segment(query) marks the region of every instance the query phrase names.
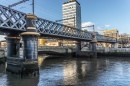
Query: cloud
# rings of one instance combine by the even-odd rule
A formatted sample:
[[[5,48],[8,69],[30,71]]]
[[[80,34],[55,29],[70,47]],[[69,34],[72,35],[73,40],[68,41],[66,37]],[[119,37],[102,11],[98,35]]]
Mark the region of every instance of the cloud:
[[[95,24],[92,22],[83,22],[82,25],[83,29],[82,27],[82,30],[93,31],[93,27],[87,27],[85,26],[90,26]],[[94,28],[96,32],[97,32],[102,35],[103,35],[104,30],[105,29],[99,26],[96,27],[96,25]],[[110,26],[111,25],[108,24],[104,25],[106,28],[109,28]]]
[[[87,27],[85,26],[90,26],[95,24],[91,22],[83,22],[82,25],[82,30],[84,30],[93,31],[92,27]]]
[[[97,32],[102,35],[103,35],[104,30],[102,30],[104,29],[98,26],[96,29],[96,33]]]
[[[108,25],[103,25],[107,28],[111,26],[110,25],[106,24]]]

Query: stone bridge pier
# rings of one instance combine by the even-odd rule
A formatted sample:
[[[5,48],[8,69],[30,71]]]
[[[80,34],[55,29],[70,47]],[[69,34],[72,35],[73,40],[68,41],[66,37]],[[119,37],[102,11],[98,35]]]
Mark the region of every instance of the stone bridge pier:
[[[37,17],[36,16],[31,14],[27,14],[26,16],[27,28],[26,32],[21,32],[23,33],[19,34],[21,36],[23,43],[23,58],[20,58],[19,55],[18,50],[19,52],[18,48],[19,49],[18,45],[20,45],[20,37],[9,36],[7,37],[6,38],[8,44],[7,45],[7,71],[8,71],[14,74],[19,74],[21,77],[26,76],[32,75],[35,76],[39,74],[38,61],[38,37],[40,34],[36,32],[36,28],[34,27],[33,22]]]
[[[19,48],[20,41],[20,37],[12,34],[11,34],[6,37],[5,38],[7,41],[7,57],[6,55],[7,61],[7,66],[6,70],[12,73],[14,73],[16,68],[15,68],[14,64],[15,66],[15,60],[18,59],[19,59],[19,50],[20,46]]]
[[[76,41],[76,52],[81,51],[81,41]]]
[[[92,33],[92,37],[93,37],[89,44],[91,45],[89,45],[90,47],[90,51],[81,51],[81,41],[77,41],[76,44],[76,56],[78,57],[79,56],[92,57],[97,57],[97,53],[96,46],[97,45],[96,34],[94,33]]]
[[[7,41],[7,58],[18,57],[19,55],[20,41],[20,37],[19,36],[9,35],[6,37],[5,38]]]
[[[97,51],[96,46],[97,48],[96,44],[97,46],[97,41],[95,32],[93,32],[92,35],[93,39],[92,37],[92,41],[90,41],[91,50],[92,54],[92,57],[97,57]]]

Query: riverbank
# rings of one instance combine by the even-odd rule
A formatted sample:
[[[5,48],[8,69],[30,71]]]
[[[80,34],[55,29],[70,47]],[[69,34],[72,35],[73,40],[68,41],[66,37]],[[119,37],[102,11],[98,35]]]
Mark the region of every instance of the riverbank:
[[[98,51],[97,56],[104,56],[109,57],[107,56],[112,56],[115,57],[113,56],[118,57],[130,57],[130,52],[101,52],[103,53],[99,52]]]

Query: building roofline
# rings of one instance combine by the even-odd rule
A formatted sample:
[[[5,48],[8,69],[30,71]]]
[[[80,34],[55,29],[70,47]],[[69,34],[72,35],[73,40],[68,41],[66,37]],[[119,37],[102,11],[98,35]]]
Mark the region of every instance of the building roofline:
[[[77,2],[80,6],[80,3],[76,0],[69,0],[69,1],[62,3],[65,4],[72,2]]]

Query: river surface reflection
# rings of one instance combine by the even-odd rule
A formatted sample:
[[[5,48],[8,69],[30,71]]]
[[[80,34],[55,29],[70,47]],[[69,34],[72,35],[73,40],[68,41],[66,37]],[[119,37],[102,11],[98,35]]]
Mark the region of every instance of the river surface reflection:
[[[89,58],[46,58],[46,60],[43,56],[39,56],[39,60],[40,74],[38,77],[32,78],[22,78],[22,79],[16,76],[11,74],[5,73],[4,65],[1,65],[0,68],[0,86],[60,86],[70,85],[75,86],[130,86],[130,58],[119,58],[115,57],[111,58],[99,58],[95,59]]]

